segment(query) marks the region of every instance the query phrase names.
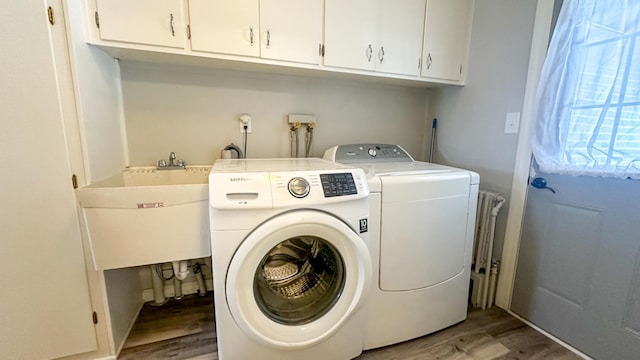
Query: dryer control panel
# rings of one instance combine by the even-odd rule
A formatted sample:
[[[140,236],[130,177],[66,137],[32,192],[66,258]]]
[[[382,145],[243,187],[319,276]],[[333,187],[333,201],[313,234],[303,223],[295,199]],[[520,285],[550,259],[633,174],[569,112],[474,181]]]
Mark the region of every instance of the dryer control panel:
[[[355,163],[380,162],[392,162],[396,163],[403,162],[412,162],[415,160],[401,146],[389,144],[379,144],[371,143],[369,144],[353,144],[336,146],[327,150],[324,155],[324,158],[344,164]]]

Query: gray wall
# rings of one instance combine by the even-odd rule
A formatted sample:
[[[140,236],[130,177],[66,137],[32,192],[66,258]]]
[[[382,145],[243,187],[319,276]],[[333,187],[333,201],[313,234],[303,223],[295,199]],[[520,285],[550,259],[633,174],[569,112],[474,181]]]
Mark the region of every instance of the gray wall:
[[[401,144],[416,157],[423,153],[427,97],[427,89],[364,82],[279,75],[266,73],[243,72],[123,61],[121,65],[122,83],[130,163],[134,165],[154,165],[159,158],[167,158],[170,151],[175,151],[178,157],[192,164],[212,164],[220,155],[220,150],[229,143],[242,144],[238,116],[248,112],[252,117],[253,133],[248,135],[248,158],[288,157],[290,153],[289,130],[285,117],[290,113],[309,113],[317,115],[318,125],[314,132],[313,156],[321,156],[326,148],[339,144],[361,142],[384,142]]]
[[[443,87],[431,91],[429,115],[438,119],[436,162],[474,170],[480,174],[482,189],[499,192],[508,199],[510,195],[518,134],[504,134],[505,117],[507,112],[521,112],[523,103],[531,41],[537,1],[527,0],[476,0],[472,32],[467,84],[463,87]],[[501,255],[508,209],[504,206],[498,217],[494,254],[498,259]]]

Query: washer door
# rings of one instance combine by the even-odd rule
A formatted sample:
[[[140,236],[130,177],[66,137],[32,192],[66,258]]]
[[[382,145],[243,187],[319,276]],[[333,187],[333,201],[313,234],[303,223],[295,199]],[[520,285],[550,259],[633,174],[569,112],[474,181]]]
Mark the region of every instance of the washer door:
[[[231,260],[226,279],[226,291],[227,303],[234,321],[248,336],[261,343],[274,347],[291,349],[308,347],[321,342],[339,329],[362,303],[368,292],[371,284],[371,259],[366,245],[362,238],[345,223],[333,216],[320,211],[300,210],[282,214],[270,219],[255,229],[242,243]]]

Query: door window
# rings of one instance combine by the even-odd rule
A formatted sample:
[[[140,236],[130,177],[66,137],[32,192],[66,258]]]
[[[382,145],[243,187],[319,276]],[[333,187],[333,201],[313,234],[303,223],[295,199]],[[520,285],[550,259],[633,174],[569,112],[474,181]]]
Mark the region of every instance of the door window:
[[[533,152],[541,170],[547,173],[617,177],[640,179],[640,2],[636,1],[565,0],[552,38],[539,85],[536,134],[532,146]]]

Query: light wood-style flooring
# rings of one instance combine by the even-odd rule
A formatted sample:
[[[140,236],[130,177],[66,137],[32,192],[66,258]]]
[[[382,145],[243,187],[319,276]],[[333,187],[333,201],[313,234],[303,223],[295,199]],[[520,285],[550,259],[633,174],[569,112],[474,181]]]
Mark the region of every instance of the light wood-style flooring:
[[[384,348],[365,351],[356,360],[425,360],[429,359],[450,360],[499,360],[534,359],[567,360],[580,358],[497,307],[484,311],[471,309],[465,321],[436,333]],[[171,300],[165,305],[158,307],[145,304],[118,358],[123,360],[138,359],[209,360],[218,359],[212,293],[205,296],[189,295],[180,300]]]

